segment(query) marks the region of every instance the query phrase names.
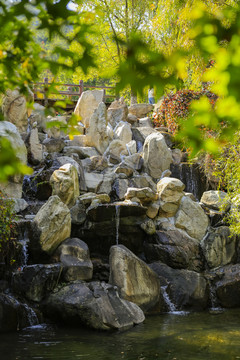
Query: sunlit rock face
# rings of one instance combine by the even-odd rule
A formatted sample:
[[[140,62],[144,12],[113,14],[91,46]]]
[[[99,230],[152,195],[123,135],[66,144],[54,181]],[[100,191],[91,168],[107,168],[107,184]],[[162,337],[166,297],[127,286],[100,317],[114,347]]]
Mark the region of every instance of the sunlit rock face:
[[[50,183],[52,187],[53,191],[52,190],[52,195],[57,195],[70,209],[76,202],[77,197],[78,199],[79,193],[79,186],[78,175],[76,167],[71,164],[66,164],[62,166],[59,169],[54,171],[50,179]]]
[[[36,215],[34,219],[33,226],[33,234],[31,240],[30,248],[32,252],[37,251],[44,252],[51,255],[58,246],[66,239],[70,237],[71,229],[71,218],[70,211],[67,206],[67,205],[63,203],[57,195],[54,195],[49,198],[47,202],[43,205]]]
[[[87,90],[89,91],[84,91],[81,95],[74,110],[74,114],[80,117],[80,121],[83,123],[86,128],[88,128],[90,123],[90,119],[94,112],[98,107],[98,106],[103,100],[104,95],[104,91],[102,90],[92,90],[94,91]]]
[[[8,121],[0,121],[0,138],[6,138],[10,143],[12,147],[15,151],[16,156],[23,164],[27,164],[27,149],[22,139],[16,126]],[[0,184],[0,190],[4,191],[7,196],[13,198],[22,198],[22,193],[23,175],[14,175],[9,181],[3,184]]]
[[[146,170],[149,174],[151,176],[155,179],[159,179],[164,171],[170,168],[170,164],[172,163],[172,156],[171,152],[168,148],[164,139],[163,135],[156,133],[151,133],[146,139],[144,144],[143,151],[144,166]]]
[[[158,304],[160,297],[160,283],[157,276],[148,266],[148,265],[141,260],[122,244],[118,246],[113,246],[110,251],[110,283],[117,286],[120,290],[120,296],[125,299],[133,302],[139,306],[145,311],[150,311]]]
[[[26,101],[25,97],[20,94],[18,90],[7,90],[5,95],[3,99],[2,108],[3,114],[5,119],[12,123],[17,127],[20,132],[24,132],[26,131],[28,126]]]

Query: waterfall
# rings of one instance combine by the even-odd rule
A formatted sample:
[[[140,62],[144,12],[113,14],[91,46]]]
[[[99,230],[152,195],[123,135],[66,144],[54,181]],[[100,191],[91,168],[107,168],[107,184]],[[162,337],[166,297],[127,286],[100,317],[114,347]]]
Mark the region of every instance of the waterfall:
[[[217,312],[222,312],[223,310],[219,304],[216,293],[216,291],[210,280],[208,282],[209,287],[209,291],[210,307],[209,311],[215,313],[213,312],[219,313]]]
[[[39,324],[39,321],[37,316],[34,310],[26,304],[23,304],[24,309],[26,312],[28,324],[29,327],[31,327]]]
[[[27,266],[28,258],[28,244],[29,240],[27,236],[27,230],[25,230],[24,233],[23,239],[19,240],[19,242],[21,245],[21,260],[20,258],[21,264],[20,262],[21,267],[23,267]]]
[[[189,313],[190,312],[184,311],[178,311],[175,305],[171,300],[166,290],[168,286],[168,285],[164,286],[161,286],[162,294],[163,298],[168,309],[168,313],[176,315],[185,315]]]
[[[116,210],[115,214],[116,228],[116,245],[120,244],[119,243],[119,233],[120,217],[120,205],[115,205],[115,212]]]
[[[175,304],[171,301],[168,294],[166,290],[167,288],[167,284],[166,286],[162,286],[161,288],[163,297],[166,304],[168,308],[168,310],[169,312],[173,312],[177,311]]]

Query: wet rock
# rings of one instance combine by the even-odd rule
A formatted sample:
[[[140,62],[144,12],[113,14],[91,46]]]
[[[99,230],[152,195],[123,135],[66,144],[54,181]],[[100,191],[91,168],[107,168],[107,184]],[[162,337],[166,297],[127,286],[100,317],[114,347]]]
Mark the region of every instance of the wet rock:
[[[31,308],[26,304],[21,303],[11,295],[4,294],[0,294],[0,333],[17,331],[29,326],[38,325],[38,319],[32,308]]]
[[[110,254],[110,275],[109,282],[118,287],[120,296],[126,300],[131,301],[140,306],[143,311],[149,312],[155,308],[160,309],[159,299],[160,289],[160,284],[156,275],[148,266],[148,265],[141,260],[123,245],[111,247]]]
[[[115,204],[98,204],[95,206],[91,206],[87,211],[87,218],[85,222],[81,227],[73,225],[72,228],[72,237],[78,237],[87,243],[92,254],[101,254],[105,255],[108,254],[110,247],[118,242],[126,246],[137,254],[141,253],[143,249],[143,241],[146,236],[145,232],[141,229],[140,224],[147,218],[145,216],[147,208],[145,207],[130,203],[128,204],[120,202]],[[118,235],[118,241],[117,238],[117,233]]]
[[[76,282],[74,283],[63,287],[57,292],[51,294],[45,303],[44,312],[53,319],[69,324],[82,327],[82,325],[99,330],[125,330],[144,321],[144,315],[141,309],[136,305],[120,298],[116,289],[112,286],[103,282],[97,282],[87,283]]]
[[[64,268],[63,275],[64,280],[68,281],[83,280],[88,281],[86,280],[91,280],[93,272],[93,266],[90,257],[89,250],[87,244],[81,240],[77,238],[68,238],[58,247],[53,256],[53,258],[56,262],[60,262]]]
[[[236,236],[231,236],[230,231],[228,226],[222,226],[215,229],[211,229],[201,242],[202,250],[209,268],[214,268],[220,266],[226,265],[232,262],[236,257]]]
[[[60,264],[53,264],[47,265],[39,264],[37,265],[31,265],[27,266],[22,269],[18,270],[13,274],[12,281],[12,287],[14,292],[25,297],[29,300],[38,302],[42,301],[45,296],[55,288],[60,280],[61,274],[63,269]]]
[[[236,264],[234,265],[227,265],[216,270],[215,272],[217,281],[215,282],[216,294],[221,306],[227,308],[240,307],[240,264]]]
[[[84,205],[81,201],[77,200],[75,205],[70,209],[71,219],[72,224],[79,225],[83,224],[86,219],[86,209]]]
[[[206,308],[208,303],[208,290],[207,283],[204,277],[200,274],[193,271],[187,270],[183,270],[173,269],[165,264],[159,262],[155,262],[150,264],[150,268],[158,274],[161,284],[167,286],[167,292],[171,301],[172,301],[179,310],[184,309],[189,309],[202,310]]]
[[[203,267],[203,261],[200,250],[199,242],[195,239],[191,238],[182,232],[176,229],[176,230],[161,231],[157,231],[156,235],[150,237],[145,241],[144,246],[144,251],[148,262],[159,261],[164,263],[173,268],[183,269],[187,269],[195,271],[201,271]]]

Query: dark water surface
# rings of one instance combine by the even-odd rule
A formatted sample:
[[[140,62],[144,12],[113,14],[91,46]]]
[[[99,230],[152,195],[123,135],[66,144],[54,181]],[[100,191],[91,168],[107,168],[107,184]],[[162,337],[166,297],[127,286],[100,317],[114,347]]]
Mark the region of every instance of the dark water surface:
[[[43,324],[38,326],[25,329],[17,333],[0,334],[0,360],[23,360],[34,359],[57,360],[71,360],[75,359],[86,360],[107,360],[111,359],[140,360],[168,359],[175,360],[198,359],[205,360],[240,359],[240,309],[237,310],[225,311],[221,314],[195,313],[180,315],[169,314],[147,318],[144,324],[139,325],[128,331],[115,333],[98,332],[80,329],[60,328]]]

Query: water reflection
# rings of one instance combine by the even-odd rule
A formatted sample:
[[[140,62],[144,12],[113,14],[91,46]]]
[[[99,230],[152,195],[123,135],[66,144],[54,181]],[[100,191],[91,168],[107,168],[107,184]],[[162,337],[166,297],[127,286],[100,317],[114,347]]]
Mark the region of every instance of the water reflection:
[[[182,316],[170,314],[147,318],[145,323],[123,333],[106,333],[80,329],[58,328],[44,324],[25,329],[17,334],[3,334],[0,338],[0,348],[1,360],[26,360],[30,359],[61,360],[85,359],[90,360],[118,360],[122,359],[129,360],[143,360],[166,359],[173,360],[200,359],[223,360],[240,359],[240,310],[235,310],[224,312],[216,315],[207,313],[193,313]]]

